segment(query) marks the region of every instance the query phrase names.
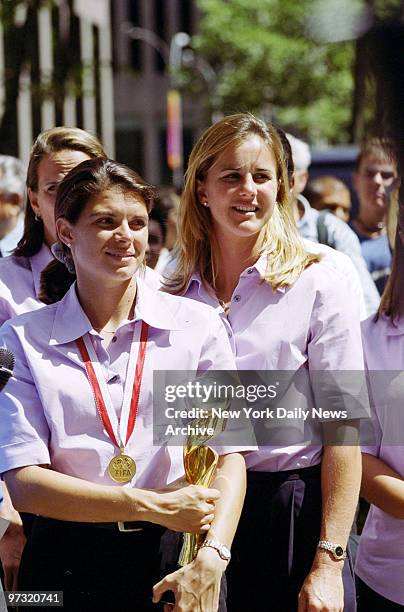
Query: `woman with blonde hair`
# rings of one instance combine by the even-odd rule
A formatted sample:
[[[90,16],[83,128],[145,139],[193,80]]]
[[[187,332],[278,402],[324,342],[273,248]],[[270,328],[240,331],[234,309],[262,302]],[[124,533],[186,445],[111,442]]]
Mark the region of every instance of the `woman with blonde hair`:
[[[293,371],[354,370],[363,368],[359,318],[355,304],[347,304],[345,282],[336,270],[305,250],[292,217],[287,174],[282,146],[276,130],[248,113],[241,113],[224,118],[203,133],[191,152],[181,204],[176,269],[167,282],[170,291],[209,304],[219,313],[233,348],[239,370],[286,370]],[[348,612],[355,609],[353,574],[345,549],[357,502],[360,477],[360,451],[354,447],[317,444],[304,437],[297,442],[272,445],[269,437],[257,451],[247,453],[247,494],[227,573],[229,612],[270,609],[277,612],[327,610]]]

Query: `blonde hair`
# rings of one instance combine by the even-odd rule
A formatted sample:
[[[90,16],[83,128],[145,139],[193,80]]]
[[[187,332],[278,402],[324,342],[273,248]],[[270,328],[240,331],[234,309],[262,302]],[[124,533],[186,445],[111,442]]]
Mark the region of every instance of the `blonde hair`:
[[[213,234],[210,211],[199,202],[197,191],[197,183],[204,180],[209,170],[227,147],[240,145],[247,138],[252,135],[258,135],[272,152],[276,161],[278,185],[277,203],[271,217],[263,229],[259,245],[259,255],[267,252],[268,258],[267,269],[263,279],[275,289],[293,284],[304,269],[312,263],[319,260],[318,256],[307,253],[299,234],[293,216],[285,157],[281,141],[275,127],[266,124],[249,113],[239,113],[227,117],[212,126],[202,134],[191,153],[185,178],[185,184],[179,210],[179,234],[176,250],[176,270],[166,285],[172,293],[184,293],[194,272],[198,272],[203,283],[214,288],[217,275],[215,260],[215,250],[221,246],[210,244]]]

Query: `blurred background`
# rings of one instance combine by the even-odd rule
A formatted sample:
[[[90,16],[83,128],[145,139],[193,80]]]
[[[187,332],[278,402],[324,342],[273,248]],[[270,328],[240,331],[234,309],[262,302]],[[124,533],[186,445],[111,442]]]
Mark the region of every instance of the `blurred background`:
[[[179,188],[187,156],[196,137],[213,121],[228,113],[247,110],[280,124],[283,128],[310,143],[313,153],[312,174],[336,174],[348,182],[359,141],[367,134],[383,130],[383,102],[369,70],[368,32],[378,24],[402,23],[404,19],[404,0],[133,0],[2,0],[0,35],[0,153],[17,156],[26,162],[32,141],[41,130],[57,125],[76,125],[97,134],[103,139],[109,155],[131,165],[153,184],[173,183]]]

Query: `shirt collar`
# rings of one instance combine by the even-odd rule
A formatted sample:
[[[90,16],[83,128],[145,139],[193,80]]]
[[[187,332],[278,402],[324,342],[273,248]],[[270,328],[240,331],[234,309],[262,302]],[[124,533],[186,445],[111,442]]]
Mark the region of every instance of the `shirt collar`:
[[[134,320],[124,322],[120,325],[130,324],[137,320],[143,320],[154,328],[166,330],[179,330],[184,328],[179,324],[175,315],[176,308],[170,298],[161,292],[149,288],[142,278],[137,278],[137,293]],[[89,332],[93,332],[93,328],[78,299],[75,281],[62,300],[56,304],[56,311],[49,345],[63,344],[74,341]]]
[[[47,245],[43,243],[39,252],[34,255],[30,257],[30,264],[33,276],[33,279],[36,297],[39,297],[40,289],[40,281],[41,273],[46,266],[53,260],[53,256],[50,250]]]
[[[251,269],[257,272],[261,279],[264,279],[267,269],[267,253],[263,253],[253,265],[246,268],[241,274],[240,278],[246,276]],[[191,276],[189,281],[184,292],[184,296],[187,293],[192,283],[195,282],[199,285],[198,289],[198,293],[200,293],[202,287],[204,287],[199,272],[194,272]],[[276,290],[285,293],[285,287],[281,287]]]
[[[304,225],[311,222],[314,216],[317,216],[318,212],[313,209],[310,205],[309,201],[300,193],[297,197],[299,204],[303,207],[304,211],[302,217],[298,220],[297,224],[299,228]]]

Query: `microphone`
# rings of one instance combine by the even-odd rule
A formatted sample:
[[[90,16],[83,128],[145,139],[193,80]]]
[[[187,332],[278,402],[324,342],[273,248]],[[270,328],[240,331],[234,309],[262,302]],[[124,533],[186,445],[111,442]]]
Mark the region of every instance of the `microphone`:
[[[0,348],[0,392],[4,389],[10,377],[12,376],[15,363],[15,359],[12,352],[4,348]]]

